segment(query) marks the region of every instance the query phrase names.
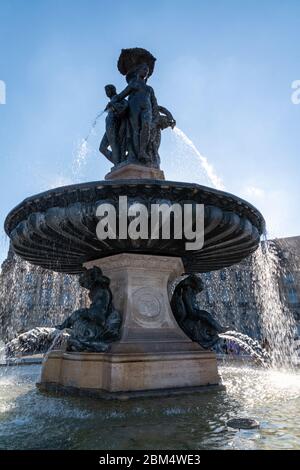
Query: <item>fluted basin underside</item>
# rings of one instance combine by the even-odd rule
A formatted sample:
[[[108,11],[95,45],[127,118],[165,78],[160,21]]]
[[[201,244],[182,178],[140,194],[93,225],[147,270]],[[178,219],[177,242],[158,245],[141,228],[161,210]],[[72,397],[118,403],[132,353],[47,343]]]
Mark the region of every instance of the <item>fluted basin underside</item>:
[[[82,271],[84,262],[123,252],[131,252],[155,255],[181,256],[187,272],[205,272],[223,268],[237,263],[255,251],[259,243],[264,227],[264,220],[261,214],[249,203],[231,194],[194,184],[167,181],[149,180],[116,180],[86,183],[62,187],[39,194],[26,199],[9,213],[5,222],[5,229],[12,242],[15,252],[28,262],[56,271],[74,274]],[[128,196],[128,203],[139,202],[150,208],[150,204],[155,203],[182,204],[192,203],[205,204],[205,224],[204,245],[202,249],[197,251],[185,251],[185,240],[172,239],[168,240],[154,239],[125,240],[115,239],[99,240],[96,235],[97,218],[96,209],[100,203],[109,202],[117,207],[120,196]]]

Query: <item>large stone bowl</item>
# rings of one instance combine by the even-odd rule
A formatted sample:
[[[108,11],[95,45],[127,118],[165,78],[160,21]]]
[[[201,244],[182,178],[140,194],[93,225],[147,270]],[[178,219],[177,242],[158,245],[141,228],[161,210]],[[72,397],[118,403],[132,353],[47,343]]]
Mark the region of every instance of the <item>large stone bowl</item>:
[[[195,184],[155,180],[140,180],[129,180],[99,181],[62,187],[44,192],[26,199],[9,213],[5,222],[5,231],[10,238],[15,252],[30,263],[55,271],[73,274],[81,272],[85,262],[120,253],[139,253],[153,255],[182,257],[186,272],[205,272],[224,268],[239,262],[257,249],[265,224],[263,217],[251,204],[231,194]],[[204,245],[202,249],[197,251],[185,251],[185,239],[155,240],[108,239],[101,241],[96,237],[96,226],[98,222],[96,215],[96,208],[100,202],[108,202],[118,206],[118,197],[127,195],[129,203],[140,202],[148,207],[152,203],[184,204],[191,203],[200,203],[205,205],[205,224]]]

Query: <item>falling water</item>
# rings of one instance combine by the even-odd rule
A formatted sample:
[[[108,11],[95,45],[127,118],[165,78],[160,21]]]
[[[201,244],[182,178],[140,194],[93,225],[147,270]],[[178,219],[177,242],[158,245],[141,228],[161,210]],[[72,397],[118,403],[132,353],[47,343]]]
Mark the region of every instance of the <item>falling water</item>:
[[[89,152],[89,148],[88,143],[86,139],[81,139],[81,140],[78,144],[76,150],[75,149],[72,165],[72,171],[73,175],[76,180],[80,179],[81,175],[81,171],[83,167],[86,163],[87,157]]]
[[[74,153],[72,168],[73,175],[76,180],[80,179],[82,169],[86,163],[88,155],[91,149],[88,144],[90,137],[95,133],[95,129],[97,125],[99,118],[104,114],[105,110],[103,110],[96,116],[91,126],[89,131],[86,136],[86,137],[80,140]]]
[[[51,327],[62,322],[72,311],[86,305],[88,301],[86,293],[84,289],[80,288],[77,276],[63,274],[52,272],[30,264],[14,254],[10,248],[7,260],[4,262],[0,276],[0,338],[6,342],[13,340],[16,336],[36,327]],[[34,334],[44,332],[42,330]]]
[[[213,166],[208,160],[207,157],[203,156],[189,137],[179,128],[175,126],[174,131],[175,135],[187,146],[192,150],[193,154],[195,154],[205,172],[206,176],[214,188],[221,190],[225,189],[221,178],[217,175]]]
[[[272,366],[292,367],[296,363],[297,357],[296,344],[295,340],[296,334],[296,322],[284,299],[283,295],[280,291],[279,282],[281,276],[284,276],[284,271],[280,264],[278,255],[274,244],[264,240],[260,245],[258,249],[253,256],[254,272],[254,292],[258,309],[260,314],[261,329],[269,350]]]
[[[179,128],[176,126],[173,130],[177,138],[186,146],[190,149],[200,163],[209,182],[213,187],[220,190],[224,190],[224,185],[221,178],[217,175],[213,166],[208,160],[207,157],[203,156],[189,137]],[[81,176],[81,171],[87,162],[87,158],[91,150],[89,143],[90,137],[95,133],[95,129],[100,118],[104,114],[105,110],[102,110],[95,118],[86,137],[80,140],[74,153],[72,168],[73,175],[76,180],[80,180]]]

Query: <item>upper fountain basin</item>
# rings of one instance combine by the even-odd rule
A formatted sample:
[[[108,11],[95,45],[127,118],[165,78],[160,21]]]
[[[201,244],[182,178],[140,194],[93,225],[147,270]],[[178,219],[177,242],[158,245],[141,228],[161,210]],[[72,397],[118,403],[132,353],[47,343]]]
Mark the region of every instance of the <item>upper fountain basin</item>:
[[[81,272],[85,262],[123,252],[131,252],[155,255],[172,256],[181,256],[187,272],[205,272],[223,268],[237,263],[255,251],[260,241],[260,237],[264,230],[265,222],[259,211],[249,203],[229,193],[194,184],[168,181],[132,179],[128,180],[98,181],[61,187],[44,192],[26,199],[9,213],[5,222],[5,231],[10,238],[15,252],[30,263],[55,271],[73,274]],[[152,203],[204,204],[205,210],[204,220],[205,224],[203,249],[195,251],[186,251],[185,246],[186,239],[172,239],[167,240],[155,239],[114,239],[98,240],[96,233],[98,218],[95,213],[99,203],[106,202],[118,206],[119,196],[127,196],[129,203],[140,202],[150,209]]]

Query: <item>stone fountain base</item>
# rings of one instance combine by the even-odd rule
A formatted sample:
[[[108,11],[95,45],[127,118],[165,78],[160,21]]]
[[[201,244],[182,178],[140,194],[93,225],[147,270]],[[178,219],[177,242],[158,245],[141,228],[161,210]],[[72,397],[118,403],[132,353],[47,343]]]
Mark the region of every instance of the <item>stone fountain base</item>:
[[[112,343],[109,353],[80,353],[53,351],[47,356],[43,364],[41,380],[38,385],[40,389],[84,392],[96,394],[105,398],[121,398],[139,395],[154,395],[194,391],[204,386],[219,386],[220,380],[217,369],[216,355],[210,351],[203,350],[199,345],[188,338],[178,325],[171,311],[168,293],[168,285],[170,281],[184,272],[181,258],[122,253],[86,263],[85,267],[99,266],[111,282],[110,286],[113,296],[114,307],[124,315],[120,342]]]
[[[84,394],[109,399],[121,399],[142,396],[156,396],[203,391],[224,388],[219,384],[220,380],[217,371],[215,353],[202,351],[163,353],[119,354],[97,353],[66,353],[59,351],[52,351],[44,362],[41,380],[37,385],[40,390],[51,391],[59,391],[72,394]]]

